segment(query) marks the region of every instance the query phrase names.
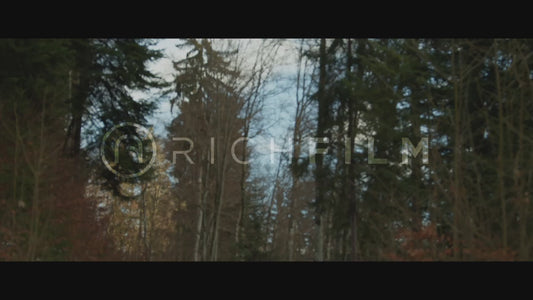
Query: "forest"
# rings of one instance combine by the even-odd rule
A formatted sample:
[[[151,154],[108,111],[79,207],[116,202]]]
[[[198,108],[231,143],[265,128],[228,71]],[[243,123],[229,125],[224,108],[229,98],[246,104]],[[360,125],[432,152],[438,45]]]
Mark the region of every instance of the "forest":
[[[528,261],[533,259],[533,209],[529,206],[533,186],[533,39],[328,38],[282,39],[134,39],[118,38],[0,39],[0,261],[506,261]],[[161,71],[166,62],[168,73]]]

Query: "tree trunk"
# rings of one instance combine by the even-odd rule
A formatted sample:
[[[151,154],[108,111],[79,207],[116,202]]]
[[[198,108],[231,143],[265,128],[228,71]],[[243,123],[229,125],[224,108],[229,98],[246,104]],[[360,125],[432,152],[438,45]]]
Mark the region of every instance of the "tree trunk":
[[[199,169],[198,182],[197,180],[198,186],[198,213],[196,231],[194,249],[194,261],[199,261],[199,257],[200,253],[199,253],[201,237],[201,232],[202,228],[203,218],[204,211],[202,198],[203,194],[202,171],[202,167],[200,167]]]
[[[507,212],[505,194],[505,181],[504,183],[505,170],[503,158],[504,154],[504,129],[503,125],[504,121],[503,108],[503,100],[500,81],[499,70],[495,63],[494,68],[496,79],[496,83],[498,103],[498,135],[499,139],[498,150],[498,155],[497,159],[498,165],[498,192],[500,200],[500,204],[502,223],[502,247],[504,251],[507,251],[508,244],[507,229]]]
[[[247,165],[241,164],[240,189],[240,207],[236,224],[235,235],[235,243],[238,244],[240,240],[242,230],[244,226],[244,220],[246,213],[246,187],[247,169]],[[247,159],[247,152],[246,145],[247,145],[246,140],[242,142],[243,159],[241,160],[246,161]],[[249,131],[247,126],[245,126],[243,137],[248,138]]]
[[[456,71],[456,65],[457,61],[455,58],[455,49],[452,49],[452,75],[455,79],[454,86],[454,148],[453,170],[454,176],[452,187],[453,186],[454,201],[453,206],[453,224],[452,228],[453,232],[453,246],[454,260],[458,260],[462,258],[462,241],[461,237],[462,219],[462,168],[462,144],[463,146],[462,137],[461,123],[463,105],[461,95],[462,87],[461,60],[459,60],[459,71]]]
[[[316,155],[316,169],[315,174],[316,196],[316,215],[318,223],[318,238],[316,254],[316,258],[319,262],[324,260],[324,248],[325,230],[327,227],[327,219],[324,215],[326,207],[324,195],[326,189],[325,182],[326,178],[325,173],[325,168],[323,164],[323,155]],[[329,107],[326,92],[326,69],[327,63],[326,46],[326,42],[325,38],[320,39],[319,56],[319,80],[317,96],[318,96],[318,114],[317,137],[324,137],[325,132],[326,133],[329,115]]]

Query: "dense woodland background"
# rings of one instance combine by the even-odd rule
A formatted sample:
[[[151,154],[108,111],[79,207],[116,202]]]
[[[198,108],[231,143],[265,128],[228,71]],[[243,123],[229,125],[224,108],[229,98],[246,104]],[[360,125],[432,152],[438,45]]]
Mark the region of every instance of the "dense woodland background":
[[[340,39],[256,40],[254,51],[244,51],[240,40],[187,39],[176,45],[188,53],[184,59],[173,62],[175,71],[172,82],[158,77],[146,66],[164,56],[151,40],[113,39],[0,39],[0,260],[25,260],[262,261],[529,260],[533,258],[533,213],[529,203],[533,187],[533,40],[514,39]],[[110,172],[101,161],[100,147],[104,134],[118,124],[129,121],[150,128],[149,117],[166,100],[175,111],[165,136],[157,136],[157,159],[150,171],[137,178],[123,179]],[[269,161],[254,140],[270,131],[266,107],[279,96],[278,87],[289,82],[291,98],[281,104],[287,108],[290,126],[274,138],[280,151]],[[428,136],[428,164],[423,163],[422,153],[402,163],[402,138],[409,138],[414,145]],[[282,48],[294,54],[295,75],[281,80],[276,72]],[[182,141],[174,141],[172,137],[188,137],[195,141],[190,164],[184,155],[174,156],[172,152],[189,146]],[[121,168],[135,168],[134,160],[125,148]],[[328,144],[309,145],[309,138],[328,138]],[[312,157],[308,153],[329,146],[326,154]],[[231,153],[243,161],[254,159],[250,164],[237,164]],[[132,96],[139,91],[151,96],[139,99]]]

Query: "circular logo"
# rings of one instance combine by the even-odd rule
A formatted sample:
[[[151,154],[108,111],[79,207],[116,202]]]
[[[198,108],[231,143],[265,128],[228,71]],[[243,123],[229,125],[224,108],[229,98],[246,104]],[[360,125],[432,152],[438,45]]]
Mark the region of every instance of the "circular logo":
[[[134,178],[142,175],[148,171],[156,160],[156,143],[151,132],[144,127],[138,124],[130,122],[126,122],[114,126],[104,135],[100,150],[102,160],[107,169],[120,178]]]

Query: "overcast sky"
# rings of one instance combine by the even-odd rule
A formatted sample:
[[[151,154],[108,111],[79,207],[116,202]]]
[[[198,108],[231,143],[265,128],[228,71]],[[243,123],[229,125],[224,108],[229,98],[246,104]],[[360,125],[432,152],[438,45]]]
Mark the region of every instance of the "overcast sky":
[[[296,66],[295,52],[291,50],[292,45],[292,41],[285,41],[278,54],[278,58],[281,64],[275,66],[275,75],[285,78],[277,83],[288,89],[285,93],[280,94],[265,101],[266,107],[269,111],[264,112],[271,117],[276,116],[276,119],[271,119],[272,123],[281,125],[290,119],[293,99],[295,91],[291,89],[288,79],[295,74]],[[181,43],[179,39],[161,39],[154,48],[163,50],[164,56],[163,58],[149,65],[150,70],[164,79],[170,81],[175,77],[175,71],[171,62],[185,58],[186,54],[186,50],[177,48],[176,45]],[[164,126],[168,124],[177,114],[175,107],[172,115],[170,111],[170,102],[166,101],[160,101],[160,105],[154,115],[149,121],[154,125],[156,134],[165,134]],[[253,54],[254,48],[260,44],[261,40],[257,39],[241,39],[236,41],[245,46],[245,53]],[[146,93],[138,92],[134,92],[134,98],[144,98],[150,96]]]
[[[295,41],[289,40],[283,43],[278,53],[277,59],[279,61],[274,70],[275,76],[279,79],[271,83],[269,87],[284,90],[265,100],[264,119],[268,129],[258,140],[268,143],[269,139],[273,137],[280,148],[283,143],[282,138],[286,136],[287,129],[290,125],[294,113],[295,105],[295,89],[293,81],[296,73],[296,60]],[[186,57],[186,50],[177,48],[176,45],[183,43],[178,39],[160,39],[154,48],[163,50],[164,56],[163,58],[149,65],[150,70],[164,79],[171,82],[175,75],[175,71],[171,62],[180,60]],[[170,110],[170,102],[166,99],[159,101],[159,106],[152,117],[148,118],[149,123],[154,126],[154,132],[160,138],[167,138],[167,133],[165,127],[179,114],[178,110],[174,107],[172,114]],[[257,169],[263,169],[259,172],[264,172],[273,173],[273,166],[270,162],[270,156],[269,149],[264,148],[270,144],[261,146],[262,149],[255,149],[255,155],[259,156],[255,163]],[[260,45],[261,39],[241,39],[233,41],[238,43],[246,50],[243,52],[253,59],[253,51]],[[150,93],[134,92],[133,95],[137,99],[149,97],[154,97]]]

